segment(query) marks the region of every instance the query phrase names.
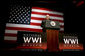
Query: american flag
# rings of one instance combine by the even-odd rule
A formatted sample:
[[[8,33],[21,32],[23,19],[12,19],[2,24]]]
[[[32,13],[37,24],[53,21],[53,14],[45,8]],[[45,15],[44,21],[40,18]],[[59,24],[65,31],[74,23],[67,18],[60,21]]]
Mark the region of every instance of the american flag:
[[[9,42],[10,41],[14,43],[17,41],[17,37],[18,31],[29,31],[38,32],[42,32],[42,29],[41,24],[42,20],[45,20],[47,14],[49,14],[51,19],[55,21],[59,21],[60,23],[60,28],[61,26],[60,31],[64,31],[64,23],[63,14],[64,13],[55,11],[45,8],[38,7],[34,7],[30,8],[32,7],[22,6],[16,6],[18,7],[14,6],[16,7],[11,8],[10,15],[8,22],[7,21],[6,26],[4,40]]]

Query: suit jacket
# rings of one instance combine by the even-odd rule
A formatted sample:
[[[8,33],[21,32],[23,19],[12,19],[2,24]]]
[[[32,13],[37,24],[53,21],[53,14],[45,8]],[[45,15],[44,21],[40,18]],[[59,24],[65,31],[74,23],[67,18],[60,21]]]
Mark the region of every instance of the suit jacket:
[[[41,27],[43,27],[43,32],[46,32],[45,23],[45,22],[49,20],[43,20],[41,24]]]

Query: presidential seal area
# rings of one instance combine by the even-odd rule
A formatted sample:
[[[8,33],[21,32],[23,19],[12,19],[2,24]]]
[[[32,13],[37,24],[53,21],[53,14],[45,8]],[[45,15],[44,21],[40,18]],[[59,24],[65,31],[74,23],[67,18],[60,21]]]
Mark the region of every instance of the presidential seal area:
[[[53,21],[50,22],[51,26],[56,26],[56,23]]]

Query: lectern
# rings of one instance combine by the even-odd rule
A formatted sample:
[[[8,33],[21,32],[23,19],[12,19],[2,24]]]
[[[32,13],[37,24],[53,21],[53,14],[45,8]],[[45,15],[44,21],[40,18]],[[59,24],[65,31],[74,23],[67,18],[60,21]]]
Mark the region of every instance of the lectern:
[[[54,52],[58,50],[58,38],[60,26],[58,21],[45,20],[42,21],[43,27],[42,25],[43,29],[47,30],[46,31],[47,39],[47,47],[49,52]]]

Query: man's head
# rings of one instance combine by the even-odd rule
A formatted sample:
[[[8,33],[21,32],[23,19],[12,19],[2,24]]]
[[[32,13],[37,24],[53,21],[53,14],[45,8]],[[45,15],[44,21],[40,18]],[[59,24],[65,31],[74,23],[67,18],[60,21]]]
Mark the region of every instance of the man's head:
[[[46,18],[48,21],[50,18],[50,17],[47,13]]]

